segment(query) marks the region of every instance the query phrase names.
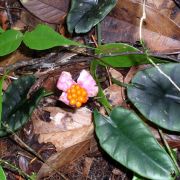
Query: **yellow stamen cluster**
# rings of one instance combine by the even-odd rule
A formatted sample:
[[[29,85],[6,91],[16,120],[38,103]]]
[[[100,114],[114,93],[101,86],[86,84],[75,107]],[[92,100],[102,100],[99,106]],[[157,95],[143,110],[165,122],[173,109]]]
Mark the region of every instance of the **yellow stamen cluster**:
[[[77,84],[73,85],[67,90],[67,98],[69,101],[70,105],[75,106],[78,108],[82,106],[82,104],[87,102],[88,98],[88,95],[86,90],[79,85]]]

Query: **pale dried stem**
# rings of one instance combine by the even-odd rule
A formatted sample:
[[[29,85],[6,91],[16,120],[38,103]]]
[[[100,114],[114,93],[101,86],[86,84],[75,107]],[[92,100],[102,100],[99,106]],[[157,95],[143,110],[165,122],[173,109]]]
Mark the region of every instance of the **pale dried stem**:
[[[148,61],[162,74],[165,78],[169,80],[174,87],[180,92],[180,87],[172,80],[170,76],[169,76],[165,73],[164,73],[160,67],[156,64],[155,63],[148,55],[146,50],[146,52]],[[146,18],[146,0],[143,0],[143,12],[142,16],[140,20],[140,24],[139,29],[140,27],[139,34],[140,41],[144,48],[144,46],[142,34],[142,29],[143,23]]]

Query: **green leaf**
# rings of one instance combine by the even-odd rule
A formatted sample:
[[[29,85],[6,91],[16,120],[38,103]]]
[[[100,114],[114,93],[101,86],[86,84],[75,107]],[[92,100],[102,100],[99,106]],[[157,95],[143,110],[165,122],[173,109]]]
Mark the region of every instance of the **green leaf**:
[[[97,111],[94,112],[95,126],[95,130],[101,146],[111,157],[129,169],[130,169],[141,176],[151,179],[166,180],[170,180],[175,178],[171,175],[178,171],[175,166],[166,151],[161,147],[157,141],[153,136],[140,118],[132,112],[126,109],[120,107],[116,107],[111,113],[109,117],[106,117],[102,115]]]
[[[7,136],[5,135],[10,134],[19,129],[27,122],[32,113],[34,109],[38,104],[40,100],[45,94],[45,93],[44,89],[40,89],[35,92],[28,100],[27,98],[27,94],[30,88],[34,83],[35,81],[35,77],[33,76],[26,76],[22,77],[17,80],[13,81],[13,83],[8,87],[7,91],[3,94],[2,119],[2,126],[0,129],[0,137]]]
[[[148,119],[159,126],[169,130],[176,131],[180,131],[180,96],[180,92],[172,85],[170,81],[166,78],[154,67],[153,67],[137,73],[133,79],[132,82],[135,86],[128,87],[128,97],[138,110]],[[180,80],[179,76],[180,72],[180,64],[176,63],[169,63],[171,64],[159,65],[160,69],[169,76],[170,76],[173,81],[180,87]]]
[[[68,39],[54,31],[51,27],[44,25],[38,25],[34,30],[30,32],[26,32],[23,40],[26,46],[27,46],[31,49],[39,50],[43,50],[58,46],[68,46],[72,45],[79,46],[84,46],[74,41],[72,41]]]
[[[6,176],[2,167],[0,165],[0,179],[2,180],[6,180]]]
[[[72,0],[71,3],[71,8],[69,14],[68,12],[67,21],[68,31],[71,33],[75,30],[76,33],[85,33],[91,30],[91,28],[100,22],[112,9],[116,4],[116,0]]]
[[[30,180],[37,180],[37,174],[33,172],[30,177]]]
[[[19,31],[15,30],[8,30],[4,32],[5,33],[0,34],[0,56],[3,56],[9,54],[14,51],[19,47],[21,43],[23,38],[23,34]]]
[[[0,33],[3,33],[4,31],[0,26]]]
[[[138,53],[142,52],[135,48],[127,44],[121,43],[109,43],[111,44],[107,44],[99,46],[96,48],[95,53],[101,57],[102,61],[98,60],[98,62],[102,65],[108,65],[112,67],[128,67],[143,64],[148,64],[150,63],[146,57],[146,55],[144,54],[138,54]],[[157,62],[161,63],[168,62],[154,57],[151,57],[154,62],[159,63]],[[117,55],[121,53],[125,53],[121,55]],[[129,53],[133,53],[134,51],[134,54],[126,54]],[[136,52],[137,54],[135,54]]]
[[[148,180],[137,175],[134,175],[132,179],[133,180]]]

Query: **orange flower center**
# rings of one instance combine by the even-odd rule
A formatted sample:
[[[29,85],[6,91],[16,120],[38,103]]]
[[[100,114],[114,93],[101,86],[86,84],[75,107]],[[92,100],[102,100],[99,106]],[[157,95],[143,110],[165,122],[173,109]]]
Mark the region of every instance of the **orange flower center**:
[[[88,95],[86,90],[79,85],[77,83],[76,85],[72,85],[67,91],[67,98],[69,101],[70,105],[75,106],[78,108],[82,106],[82,104],[87,102],[88,98]]]

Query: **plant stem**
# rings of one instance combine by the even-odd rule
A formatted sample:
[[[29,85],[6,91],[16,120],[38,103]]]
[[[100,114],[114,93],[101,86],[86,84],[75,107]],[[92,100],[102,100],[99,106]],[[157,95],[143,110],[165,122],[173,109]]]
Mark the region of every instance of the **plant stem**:
[[[158,129],[160,135],[167,150],[169,154],[175,165],[177,169],[179,174],[180,174],[180,169],[178,164],[175,158],[169,145],[165,138],[163,133],[162,130]]]
[[[101,45],[102,38],[101,33],[101,23],[98,23],[97,26],[97,37],[98,45]]]
[[[20,169],[16,166],[10,163],[9,162],[2,159],[0,159],[0,164],[3,165],[7,165],[8,166],[15,171],[19,172],[18,173],[24,177],[26,177],[31,180],[33,180],[29,175]]]

